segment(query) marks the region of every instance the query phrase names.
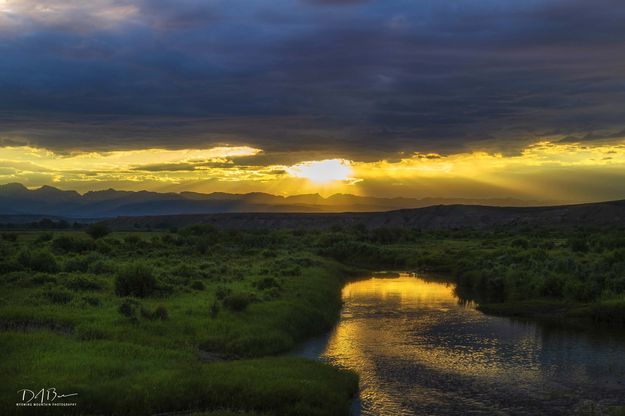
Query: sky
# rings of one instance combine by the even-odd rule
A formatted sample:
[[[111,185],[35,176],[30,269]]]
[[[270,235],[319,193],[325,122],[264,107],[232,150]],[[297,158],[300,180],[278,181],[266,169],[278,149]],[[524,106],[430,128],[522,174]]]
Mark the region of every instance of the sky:
[[[619,0],[109,0],[0,0],[0,183],[20,182],[30,187],[46,185],[82,191],[108,188],[164,191],[306,193],[425,197],[512,198],[551,201],[590,201],[625,198],[625,2]]]

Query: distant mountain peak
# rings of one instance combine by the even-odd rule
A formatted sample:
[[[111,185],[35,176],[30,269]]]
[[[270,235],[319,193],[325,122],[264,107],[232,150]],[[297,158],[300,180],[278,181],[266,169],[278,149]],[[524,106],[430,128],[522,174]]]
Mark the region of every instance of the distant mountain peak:
[[[68,195],[80,197],[80,195],[77,191],[73,190],[62,190],[58,188],[48,185],[43,185],[41,187],[31,191],[30,192],[38,194],[51,195],[61,195],[70,196]]]
[[[6,183],[8,184],[0,185],[0,190],[3,191],[13,192],[17,191],[21,191],[28,192],[28,188],[26,188],[23,184],[19,183]]]
[[[64,192],[59,189],[55,187],[48,185],[44,185],[34,190],[34,192]]]

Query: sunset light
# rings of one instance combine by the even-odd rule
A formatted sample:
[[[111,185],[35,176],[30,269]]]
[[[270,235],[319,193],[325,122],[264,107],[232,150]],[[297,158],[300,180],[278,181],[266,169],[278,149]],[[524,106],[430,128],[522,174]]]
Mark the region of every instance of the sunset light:
[[[410,416],[625,414],[625,0],[288,0],[0,0],[0,375],[0,415],[21,414],[31,407],[57,407],[63,415],[319,415]]]
[[[287,169],[290,174],[296,177],[305,178],[315,183],[324,184],[335,181],[344,181],[349,179],[353,172],[349,161],[341,159],[330,159],[319,161],[303,162],[295,165]]]

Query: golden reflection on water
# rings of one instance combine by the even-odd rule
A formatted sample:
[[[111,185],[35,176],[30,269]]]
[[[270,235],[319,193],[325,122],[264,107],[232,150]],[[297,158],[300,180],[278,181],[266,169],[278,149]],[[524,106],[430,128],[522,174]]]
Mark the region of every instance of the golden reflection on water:
[[[342,294],[344,303],[340,319],[328,339],[312,343],[301,353],[319,357],[333,365],[353,370],[360,375],[361,415],[438,415],[453,416],[470,414],[474,416],[509,415],[527,416],[579,414],[578,410],[590,403],[604,409],[625,404],[625,336],[616,336],[611,332],[594,331],[587,334],[481,314],[472,303],[459,302],[452,285],[403,274],[396,278],[373,278],[345,285]]]
[[[422,280],[415,278],[407,274],[403,274],[397,278],[373,278],[366,280],[349,283],[342,289],[342,298],[346,301],[357,301],[363,298],[369,298],[373,296],[384,301],[398,301],[402,305],[419,303],[421,306],[432,307],[436,307],[442,304],[449,303],[454,304],[458,302],[454,292],[453,284]]]
[[[536,369],[533,353],[540,347],[534,344],[539,340],[531,333],[519,336],[516,345],[521,349],[525,366],[514,366],[497,358],[500,346],[498,337],[458,330],[485,319],[472,304],[462,304],[455,295],[453,285],[425,280],[404,274],[397,278],[375,278],[351,283],[345,286],[342,292],[344,306],[340,322],[335,329],[322,356],[333,364],[356,371],[360,377],[363,414],[413,414],[414,401],[433,402],[450,399],[436,385],[430,386],[428,382],[394,386],[398,378],[412,377],[401,372],[418,371],[422,374],[429,372],[438,376],[453,377],[459,380],[469,378],[501,383],[513,369],[515,379],[535,383],[540,374]]]

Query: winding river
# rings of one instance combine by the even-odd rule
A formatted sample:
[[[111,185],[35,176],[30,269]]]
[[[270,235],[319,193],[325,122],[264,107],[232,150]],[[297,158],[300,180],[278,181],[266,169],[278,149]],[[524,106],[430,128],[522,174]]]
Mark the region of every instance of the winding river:
[[[405,274],[395,278],[373,278],[347,284],[342,293],[344,304],[340,320],[331,334],[305,344],[297,354],[322,359],[334,365],[356,371],[360,377],[360,399],[353,413],[367,415],[540,415],[605,414],[613,406],[625,406],[625,337],[622,333],[569,331],[510,319],[486,315],[476,310],[474,304],[460,301],[451,285]]]

